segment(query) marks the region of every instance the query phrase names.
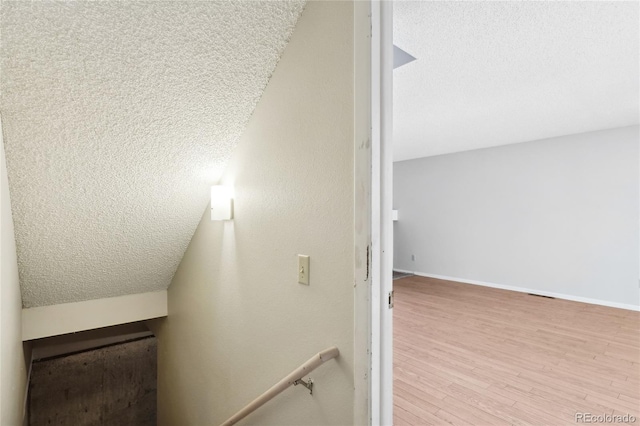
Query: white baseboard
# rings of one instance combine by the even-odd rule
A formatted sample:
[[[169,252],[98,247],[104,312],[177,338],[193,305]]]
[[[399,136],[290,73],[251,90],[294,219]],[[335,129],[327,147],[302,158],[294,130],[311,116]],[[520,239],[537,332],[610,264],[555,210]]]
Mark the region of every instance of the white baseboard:
[[[410,274],[414,274],[414,272],[412,271],[405,270],[394,268],[393,267],[393,271],[403,273]]]
[[[412,273],[418,276],[426,277],[475,285],[532,294],[579,302],[616,308],[634,311],[640,311],[640,306],[615,302],[557,293],[538,290],[486,282],[461,278],[418,272],[412,272],[406,271],[406,273]],[[403,270],[393,269],[400,272],[404,272]]]

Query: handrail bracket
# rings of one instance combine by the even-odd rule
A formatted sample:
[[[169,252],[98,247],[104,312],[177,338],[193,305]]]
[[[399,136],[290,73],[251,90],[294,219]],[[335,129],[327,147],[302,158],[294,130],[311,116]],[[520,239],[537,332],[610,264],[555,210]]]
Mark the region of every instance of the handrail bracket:
[[[310,391],[310,395],[314,394],[313,393],[313,382],[311,378],[308,379],[308,381],[304,381],[301,377],[300,379],[298,379],[293,382],[294,386],[301,385],[302,385]]]
[[[313,382],[310,377],[306,382],[303,378],[325,362],[338,357],[340,353],[337,347],[333,346],[326,349],[318,353],[283,378],[261,395],[243,408],[220,425],[223,426],[232,426],[263,405],[292,385],[303,385],[313,396]]]

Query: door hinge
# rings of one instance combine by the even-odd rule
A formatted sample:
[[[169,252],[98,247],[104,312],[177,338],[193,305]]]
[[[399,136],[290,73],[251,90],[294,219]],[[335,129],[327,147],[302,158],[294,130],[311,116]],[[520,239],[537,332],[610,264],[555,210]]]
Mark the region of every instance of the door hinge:
[[[394,292],[393,290],[389,292],[388,297],[388,305],[389,309],[392,309],[394,306]]]

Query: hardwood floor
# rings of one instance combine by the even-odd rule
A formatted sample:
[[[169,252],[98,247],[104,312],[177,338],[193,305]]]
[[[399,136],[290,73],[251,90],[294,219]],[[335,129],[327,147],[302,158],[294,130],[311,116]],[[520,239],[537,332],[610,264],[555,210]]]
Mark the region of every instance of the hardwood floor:
[[[535,296],[514,292],[428,278],[412,276],[394,281],[395,300],[394,315],[394,425],[554,425],[576,424],[576,413],[634,415],[636,425],[640,424],[640,313],[631,311]]]

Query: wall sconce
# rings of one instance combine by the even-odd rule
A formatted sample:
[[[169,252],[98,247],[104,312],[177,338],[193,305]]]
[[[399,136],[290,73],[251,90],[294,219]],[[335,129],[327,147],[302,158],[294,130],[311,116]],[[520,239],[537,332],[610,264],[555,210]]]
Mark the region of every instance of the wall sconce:
[[[221,185],[211,186],[211,220],[218,221],[229,220],[233,219],[233,198],[231,188]]]

